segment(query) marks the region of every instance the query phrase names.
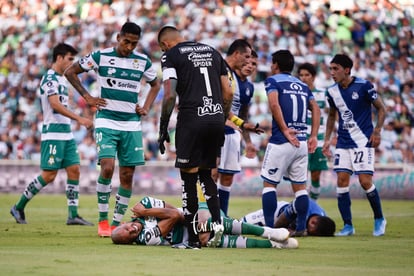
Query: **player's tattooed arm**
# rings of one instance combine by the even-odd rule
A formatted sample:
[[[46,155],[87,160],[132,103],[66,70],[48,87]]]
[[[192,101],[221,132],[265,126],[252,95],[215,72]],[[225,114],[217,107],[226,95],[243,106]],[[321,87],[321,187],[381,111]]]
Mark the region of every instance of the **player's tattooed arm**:
[[[233,94],[229,80],[227,75],[222,75],[221,78],[221,85],[223,97],[223,108],[224,114],[226,119],[229,118],[229,114],[231,109],[231,105],[233,100]]]
[[[176,93],[177,79],[167,79],[169,80],[165,80],[163,84],[164,88],[164,96],[162,106],[161,117],[161,121],[165,120],[169,121],[172,112],[175,106],[177,94]]]
[[[79,63],[75,62],[69,67],[65,70],[64,75],[66,78],[76,90],[86,101],[89,106],[98,108],[106,106],[106,102],[105,99],[100,98],[96,97],[92,97],[89,93],[83,86],[80,81],[78,74],[82,73],[85,71],[80,67]]]

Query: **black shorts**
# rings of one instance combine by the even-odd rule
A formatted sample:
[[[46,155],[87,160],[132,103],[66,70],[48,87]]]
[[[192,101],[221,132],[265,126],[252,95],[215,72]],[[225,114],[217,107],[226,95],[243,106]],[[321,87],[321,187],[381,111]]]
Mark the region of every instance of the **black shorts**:
[[[204,124],[192,123],[194,124],[177,125],[175,140],[177,157],[176,158],[175,167],[180,168],[192,168],[196,167],[203,168],[215,168],[217,165],[217,155],[224,142],[224,123],[202,123]]]

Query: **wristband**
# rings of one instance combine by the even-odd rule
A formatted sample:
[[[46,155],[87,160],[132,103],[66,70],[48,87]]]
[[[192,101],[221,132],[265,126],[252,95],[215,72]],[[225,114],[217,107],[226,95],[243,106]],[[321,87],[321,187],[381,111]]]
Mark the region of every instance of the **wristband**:
[[[236,125],[239,127],[240,127],[244,124],[244,120],[243,120],[235,115],[233,115],[231,119],[230,117],[230,121],[231,121]]]

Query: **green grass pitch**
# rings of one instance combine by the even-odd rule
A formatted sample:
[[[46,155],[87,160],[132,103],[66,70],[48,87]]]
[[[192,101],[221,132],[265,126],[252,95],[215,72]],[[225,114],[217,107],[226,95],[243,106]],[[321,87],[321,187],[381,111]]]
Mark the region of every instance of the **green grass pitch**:
[[[171,249],[170,247],[154,247],[114,245],[109,238],[98,238],[97,227],[77,226],[66,226],[67,211],[65,195],[38,194],[26,207],[27,225],[17,225],[9,213],[10,208],[18,199],[20,195],[14,194],[0,194],[0,275],[189,275],[354,275],[414,275],[414,201],[403,201],[383,200],[383,210],[388,222],[386,235],[382,237],[372,237],[373,224],[372,213],[367,200],[352,200],[352,209],[356,232],[355,236],[323,238],[309,237],[299,238],[299,250],[264,249],[216,249],[204,248],[200,251]],[[261,208],[261,199],[257,197],[231,197],[229,213],[232,217],[239,218],[246,213]],[[80,215],[96,224],[97,218],[97,203],[94,195],[80,195]],[[336,205],[336,199],[322,199],[318,201],[335,221],[338,229],[343,226]],[[180,197],[151,195],[180,206]],[[130,207],[142,197],[134,194]],[[112,197],[110,208],[114,207],[114,197]]]

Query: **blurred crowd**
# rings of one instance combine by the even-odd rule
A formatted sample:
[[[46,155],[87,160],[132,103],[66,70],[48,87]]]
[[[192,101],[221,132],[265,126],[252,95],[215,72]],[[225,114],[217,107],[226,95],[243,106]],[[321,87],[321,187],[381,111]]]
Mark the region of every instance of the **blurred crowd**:
[[[159,61],[161,54],[157,41],[157,31],[162,25],[171,24],[177,26],[189,40],[195,40],[214,46],[225,55],[228,46],[235,38],[247,38],[260,57],[257,72],[251,79],[255,85],[255,97],[250,109],[251,120],[270,131],[271,118],[269,114],[262,80],[270,74],[271,53],[279,49],[289,49],[295,55],[296,63],[313,62],[319,69],[315,84],[321,90],[333,83],[328,70],[329,62],[334,54],[341,52],[349,54],[355,60],[352,74],[370,80],[382,96],[387,108],[387,116],[377,160],[382,163],[414,163],[414,135],[414,6],[411,0],[350,0],[346,1],[312,0],[201,1],[175,0],[168,1],[156,0],[110,0],[104,1],[76,0],[0,0],[0,159],[39,159],[42,114],[38,94],[38,86],[42,75],[51,63],[51,50],[56,43],[65,42],[75,46],[82,56],[95,49],[113,46],[119,28],[127,19],[140,25],[143,31],[138,50],[148,55],[161,74]],[[162,156],[157,152],[158,122],[163,91],[161,90],[152,111],[143,121],[143,131],[147,160],[161,160],[172,159],[174,155],[173,141],[167,154]],[[73,130],[82,159],[95,163],[96,153],[93,133],[73,122]],[[72,110],[86,117],[93,117],[95,110],[89,108],[76,91],[71,90]],[[246,160],[246,164],[260,161],[267,142],[268,134],[252,135],[253,141],[260,150],[257,160]],[[94,73],[85,73],[80,76],[84,85],[94,94],[97,90]]]

